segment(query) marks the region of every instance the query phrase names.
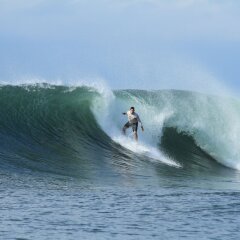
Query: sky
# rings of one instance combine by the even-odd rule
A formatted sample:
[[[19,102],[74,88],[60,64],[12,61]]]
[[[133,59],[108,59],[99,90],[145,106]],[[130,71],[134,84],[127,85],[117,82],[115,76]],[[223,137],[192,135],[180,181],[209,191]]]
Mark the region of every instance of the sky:
[[[240,94],[240,26],[240,1],[234,0],[94,0],[0,0],[0,83],[15,83],[27,81],[45,81],[52,83],[59,82],[70,85],[82,80],[87,81],[104,81],[110,87],[114,89],[182,89],[200,91],[219,92],[225,89]]]

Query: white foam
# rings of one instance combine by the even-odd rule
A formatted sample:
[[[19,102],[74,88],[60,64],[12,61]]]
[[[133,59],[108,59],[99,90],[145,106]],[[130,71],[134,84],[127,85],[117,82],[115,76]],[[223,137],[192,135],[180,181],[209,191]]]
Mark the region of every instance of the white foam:
[[[98,122],[102,128],[112,139],[114,141],[118,143],[125,148],[137,154],[145,155],[149,160],[157,162],[161,162],[171,166],[180,167],[180,165],[166,156],[158,150],[157,144],[159,139],[157,139],[161,133],[164,120],[171,116],[171,112],[165,110],[160,113],[154,113],[155,110],[145,103],[143,99],[140,99],[131,95],[128,96],[131,97],[134,104],[141,112],[141,118],[144,124],[146,122],[146,127],[144,133],[139,133],[140,142],[135,142],[133,136],[129,137],[122,136],[122,131],[121,129],[123,125],[127,120],[121,113],[129,108],[129,104],[131,104],[129,101],[125,102],[115,97],[113,93],[109,94],[109,88],[103,90],[104,95],[96,98],[92,105],[92,109]]]
[[[132,139],[128,137],[121,136],[117,136],[112,138],[114,141],[118,143],[122,146],[137,154],[139,154],[148,157],[147,159],[149,160],[149,159],[154,162],[159,162],[164,163],[168,165],[177,167],[181,167],[181,165],[175,162],[169,158],[165,156],[157,149],[140,141],[138,142],[137,142]]]
[[[240,124],[239,126],[240,113],[238,104],[235,100],[224,97],[210,97],[204,94],[199,94],[192,92],[176,92],[172,91],[156,93],[155,97],[151,98],[148,91],[141,98],[141,94],[137,95],[122,91],[120,97],[114,97],[113,94],[109,94],[104,97],[99,98],[94,104],[93,111],[101,127],[114,141],[118,142],[123,146],[136,153],[141,152],[146,155],[147,151],[151,153],[150,157],[165,161],[165,157],[158,149],[157,145],[161,140],[163,126],[176,128],[179,132],[183,132],[192,136],[198,146],[204,150],[220,163],[229,167],[240,170],[240,144],[239,140],[240,132]],[[121,138],[121,128],[128,119],[120,113],[127,110],[132,105],[135,107],[141,118],[145,127],[144,133],[139,132],[140,143],[136,146],[134,142]]]

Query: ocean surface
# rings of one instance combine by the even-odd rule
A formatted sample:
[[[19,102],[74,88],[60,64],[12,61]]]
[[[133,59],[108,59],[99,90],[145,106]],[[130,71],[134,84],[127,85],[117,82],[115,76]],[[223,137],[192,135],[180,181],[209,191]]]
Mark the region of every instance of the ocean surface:
[[[47,84],[17,85],[0,85],[0,214],[1,218],[0,239],[185,239],[240,239],[240,211],[240,103],[237,99],[186,91],[170,90],[149,91],[145,90],[111,90],[106,87],[88,86],[58,86]],[[121,129],[128,119],[122,114],[132,106],[134,106],[143,123],[145,131],[139,130],[139,142],[135,144],[130,128],[126,136],[122,136]]]

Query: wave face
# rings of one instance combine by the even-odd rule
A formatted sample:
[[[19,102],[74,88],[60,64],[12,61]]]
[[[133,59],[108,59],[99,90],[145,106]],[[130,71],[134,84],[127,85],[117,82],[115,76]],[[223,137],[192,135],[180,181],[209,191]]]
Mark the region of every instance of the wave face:
[[[192,169],[199,166],[209,169],[224,166],[240,170],[240,144],[238,140],[240,129],[238,122],[240,118],[240,105],[236,100],[206,95],[192,92],[179,91],[173,90],[163,91],[123,90],[114,91],[83,86],[77,87],[55,86],[42,84],[40,85],[0,86],[0,150],[1,168],[20,170],[27,169],[35,171],[41,171],[74,176],[78,176],[81,170],[81,177],[86,178],[93,174],[97,178],[103,172],[110,175],[116,174],[110,170],[110,165],[127,166],[142,161],[178,169]],[[145,133],[139,132],[139,144],[135,143],[132,138],[132,134],[129,129],[127,138],[121,135],[121,128],[127,120],[121,113],[127,110],[130,106],[134,106],[139,114],[145,127]]]

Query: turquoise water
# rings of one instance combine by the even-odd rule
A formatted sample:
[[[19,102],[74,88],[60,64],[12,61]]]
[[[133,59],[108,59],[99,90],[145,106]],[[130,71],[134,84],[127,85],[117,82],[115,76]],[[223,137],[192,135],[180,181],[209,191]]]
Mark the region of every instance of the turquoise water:
[[[15,175],[1,173],[1,229],[0,233],[2,239],[102,239],[230,239],[239,239],[239,214],[240,208],[239,199],[240,195],[239,188],[239,180],[219,176],[215,178],[192,177],[187,179],[183,176],[175,176],[164,181],[160,178],[150,180],[151,176],[123,176],[124,179],[117,184],[105,183],[104,186],[83,181],[73,178],[57,176],[38,176],[29,172]],[[136,186],[135,182],[139,178],[148,179],[145,184]]]
[[[0,158],[1,163],[0,174],[1,222],[0,235],[1,239],[239,239],[239,205],[240,187],[238,135],[239,103],[235,100],[182,91],[146,91],[132,90],[112,91],[81,87],[71,88],[63,86],[40,85],[2,86],[0,90]],[[133,144],[131,133],[125,138],[121,136],[121,127],[127,120],[120,114],[130,106],[134,105],[144,124],[145,132],[139,132],[140,143]]]

